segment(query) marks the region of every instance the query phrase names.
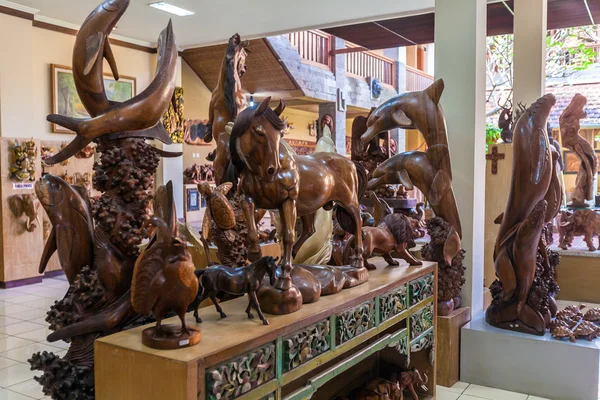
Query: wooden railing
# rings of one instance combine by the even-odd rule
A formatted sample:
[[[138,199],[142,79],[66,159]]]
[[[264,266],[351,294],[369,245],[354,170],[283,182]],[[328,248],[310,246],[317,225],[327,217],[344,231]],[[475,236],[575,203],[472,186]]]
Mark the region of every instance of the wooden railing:
[[[406,66],[406,91],[412,92],[415,91],[421,91],[425,89],[431,85],[434,80],[433,76],[429,75],[424,72],[412,67]]]
[[[346,53],[345,57],[346,71],[351,74],[366,78],[371,77],[391,86],[395,86],[396,71],[395,70],[395,62],[391,59],[381,56],[369,51],[359,51],[361,52]],[[359,46],[346,42],[346,47],[359,47]]]
[[[291,43],[298,51],[302,59],[306,60],[321,66],[331,67],[331,60],[330,53],[331,47],[331,36],[323,32],[315,30],[310,31],[293,32],[289,34],[289,39]]]

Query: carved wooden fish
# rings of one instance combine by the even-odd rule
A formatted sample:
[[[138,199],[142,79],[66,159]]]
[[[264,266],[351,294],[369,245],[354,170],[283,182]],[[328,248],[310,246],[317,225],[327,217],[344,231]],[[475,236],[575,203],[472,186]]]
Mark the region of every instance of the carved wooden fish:
[[[93,261],[93,225],[89,205],[89,199],[86,192],[70,185],[60,178],[49,174],[41,178],[35,185],[36,194],[49,217],[53,227],[44,249],[40,263],[39,272],[43,273],[52,254],[57,250],[61,266],[71,284],[84,266],[91,266]]]
[[[94,140],[106,135],[111,139],[118,139],[130,137],[156,138],[167,144],[172,143],[170,136],[163,127],[161,119],[172,97],[176,81],[176,69],[178,53],[171,20],[166,29],[161,32],[158,41],[158,56],[157,71],[154,79],[148,87],[140,94],[129,100],[122,103],[115,104],[104,112],[90,119],[79,119],[53,114],[46,117],[49,122],[55,123],[75,132],[77,136],[72,142],[57,154],[44,160],[47,164],[51,165],[65,160],[78,152]]]

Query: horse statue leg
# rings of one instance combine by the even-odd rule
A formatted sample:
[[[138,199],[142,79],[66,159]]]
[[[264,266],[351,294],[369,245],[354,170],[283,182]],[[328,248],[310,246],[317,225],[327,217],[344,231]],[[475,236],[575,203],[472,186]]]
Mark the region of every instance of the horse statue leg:
[[[262,257],[262,252],[259,243],[259,236],[257,226],[255,222],[255,207],[254,200],[250,197],[244,194],[241,199],[241,205],[245,218],[247,226],[248,232],[248,240],[249,244],[248,255],[248,259],[252,262],[256,261]]]
[[[292,257],[295,258],[298,252],[302,246],[316,231],[314,226],[316,213],[313,213],[308,215],[302,216],[300,218],[302,222],[302,233],[300,237],[295,243],[293,247],[292,253]]]
[[[295,227],[297,214],[296,209],[296,201],[289,198],[282,203],[280,210],[283,241],[283,255],[280,266],[280,273],[274,286],[278,289],[283,290],[289,290],[292,286],[291,272],[292,268],[292,247],[295,240]]]

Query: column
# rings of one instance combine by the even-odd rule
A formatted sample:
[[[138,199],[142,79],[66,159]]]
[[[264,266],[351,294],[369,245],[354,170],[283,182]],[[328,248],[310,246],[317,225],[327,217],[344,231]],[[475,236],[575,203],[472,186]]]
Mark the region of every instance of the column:
[[[330,115],[333,119],[334,126],[332,132],[332,138],[334,141],[338,153],[344,155],[346,154],[346,111],[338,111],[336,103],[319,103],[319,123],[321,123],[322,118],[326,115]]]
[[[171,181],[173,182],[173,187],[174,199],[177,211],[177,217],[182,220],[184,216],[184,195],[183,172],[183,156],[174,158],[165,158],[161,159],[156,175],[156,188]],[[183,152],[183,144],[176,144],[166,145],[155,139],[153,145],[166,151],[175,152]],[[177,76],[176,86],[182,86],[182,72],[181,57],[178,57],[177,71],[178,77]],[[185,91],[184,98],[185,100]]]
[[[484,203],[485,199],[485,99],[486,81],[485,70],[486,48],[486,0],[436,0],[435,9],[435,70],[436,78],[444,78],[445,88],[441,101],[446,117],[453,176],[453,188],[457,199],[463,232],[462,246],[465,250],[466,282],[462,291],[463,305],[471,307],[472,316],[483,312]]]
[[[396,63],[396,89],[399,94],[406,93],[406,52],[405,48],[398,49],[399,55],[399,59]],[[402,153],[406,151],[406,130],[402,129],[396,129],[391,131],[391,135],[397,141],[398,147],[397,154]],[[404,57],[400,57],[401,54]]]
[[[513,103],[516,107],[520,102],[528,106],[534,103],[537,99],[545,94],[546,39],[547,31],[547,0],[516,0],[514,4],[514,58],[513,75],[514,99]]]

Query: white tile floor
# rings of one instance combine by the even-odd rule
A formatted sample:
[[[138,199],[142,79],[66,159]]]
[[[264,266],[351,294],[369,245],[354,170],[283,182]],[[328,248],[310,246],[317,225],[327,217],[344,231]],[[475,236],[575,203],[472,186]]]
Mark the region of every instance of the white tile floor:
[[[68,288],[68,284],[64,276],[45,280],[41,283],[4,290],[0,290],[0,400],[16,400],[51,399],[43,394],[40,385],[32,378],[39,372],[31,370],[27,361],[33,353],[44,351],[51,351],[59,355],[64,355],[68,346],[66,342],[54,343],[49,343],[45,340],[49,332],[45,319],[46,313],[51,305],[57,300],[62,299]]]
[[[549,400],[533,396],[497,389],[461,382],[459,382],[450,388],[448,388],[437,386],[437,391],[436,400],[479,400],[483,399],[490,400]]]

